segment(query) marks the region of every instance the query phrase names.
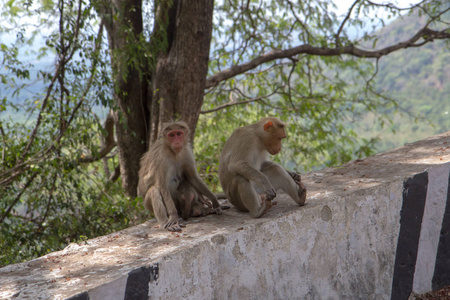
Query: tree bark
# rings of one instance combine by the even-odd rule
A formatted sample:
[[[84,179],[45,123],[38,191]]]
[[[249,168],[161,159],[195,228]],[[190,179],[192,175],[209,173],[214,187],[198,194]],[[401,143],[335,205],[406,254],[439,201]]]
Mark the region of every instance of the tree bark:
[[[167,29],[168,45],[165,51],[161,52],[158,57],[152,84],[154,101],[152,103],[152,127],[151,140],[156,139],[161,124],[177,117],[187,122],[191,130],[190,135],[191,142],[195,134],[195,130],[203,100],[208,66],[210,46],[212,34],[213,0],[195,0],[187,1],[175,0],[168,13],[168,22]]]
[[[137,193],[138,174],[140,158],[146,150],[146,141],[148,137],[149,113],[146,102],[151,102],[148,93],[148,79],[143,72],[130,63],[129,45],[130,41],[134,41],[142,34],[143,28],[141,0],[112,0],[100,9],[108,34],[109,44],[113,69],[115,89],[114,94],[115,106],[114,118],[116,133],[122,186],[129,196],[136,197]]]
[[[133,37],[142,34],[143,29],[141,0],[111,0],[111,2],[99,9],[103,17],[108,33],[115,83],[115,102],[117,106],[115,113],[115,120],[122,185],[128,195],[135,198],[138,179],[139,163],[149,144],[157,138],[162,123],[175,119],[181,119],[187,122],[191,130],[190,137],[192,142],[203,101],[212,33],[213,0],[195,0],[188,1],[174,0],[170,7],[166,1],[155,1],[156,12],[155,25],[150,42],[151,49],[156,52],[156,63],[151,77],[152,81],[151,86],[147,84],[150,80],[144,76],[142,70],[135,69],[129,63],[130,56],[127,52],[127,45]],[[148,65],[147,73],[153,67]]]

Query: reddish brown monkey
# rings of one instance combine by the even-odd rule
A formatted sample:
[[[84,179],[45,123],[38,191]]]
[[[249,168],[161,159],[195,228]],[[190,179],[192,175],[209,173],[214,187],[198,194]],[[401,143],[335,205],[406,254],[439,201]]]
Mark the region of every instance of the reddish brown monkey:
[[[272,205],[271,201],[276,195],[276,190],[280,189],[286,193],[297,203],[302,206],[306,200],[306,189],[301,182],[301,178],[299,174],[287,171],[278,164],[269,160],[269,154],[276,155],[281,151],[281,142],[286,136],[286,124],[276,117],[266,117],[253,124],[236,129],[227,141],[222,151],[219,164],[219,177],[222,187],[230,202],[240,210],[249,211],[252,217],[261,217]]]
[[[143,197],[145,207],[154,214],[161,227],[165,228],[170,231],[181,231],[182,224],[180,224],[175,199],[180,199],[178,196],[178,190],[181,182],[186,181],[187,187],[182,187],[181,192],[192,191],[204,195],[210,199],[214,208],[215,213],[221,214],[221,209],[218,201],[215,195],[211,192],[198,175],[194,157],[188,139],[189,129],[185,122],[179,121],[163,125],[160,139],[154,143],[141,159],[141,165],[139,173],[138,194]],[[180,206],[185,208],[184,204]],[[195,204],[194,199],[192,203]]]

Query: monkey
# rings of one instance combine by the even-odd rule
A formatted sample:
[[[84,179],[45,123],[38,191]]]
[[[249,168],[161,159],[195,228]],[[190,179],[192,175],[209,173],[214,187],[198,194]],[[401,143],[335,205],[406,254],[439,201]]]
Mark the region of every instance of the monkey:
[[[202,194],[197,192],[193,186],[186,180],[183,180],[178,187],[177,194],[175,198],[177,209],[182,218],[186,221],[189,217],[193,217],[204,216],[210,214],[214,214],[218,212],[213,208],[211,203],[204,198]],[[221,206],[221,209],[226,209],[227,207]]]
[[[218,201],[216,197],[208,188],[198,175],[195,161],[188,138],[189,132],[188,125],[182,121],[163,124],[160,139],[156,141],[142,157],[140,163],[138,187],[138,195],[143,197],[145,208],[154,214],[161,228],[164,228],[170,231],[180,231],[184,225],[179,221],[177,208],[174,200],[177,196],[177,192],[182,181],[187,181],[193,190],[204,195],[210,199],[214,209],[217,214],[221,214],[221,209]],[[184,187],[181,192],[185,193]]]
[[[281,151],[281,144],[286,135],[286,124],[276,117],[266,117],[253,124],[238,128],[234,131],[224,145],[219,161],[219,179],[225,194],[230,202],[239,210],[249,212],[252,217],[258,218],[265,214],[269,208],[273,205],[272,201],[276,196],[276,190],[280,189],[286,193],[300,206],[305,205],[307,191],[301,180],[300,174],[288,171],[278,164],[269,159],[269,154],[276,155]]]

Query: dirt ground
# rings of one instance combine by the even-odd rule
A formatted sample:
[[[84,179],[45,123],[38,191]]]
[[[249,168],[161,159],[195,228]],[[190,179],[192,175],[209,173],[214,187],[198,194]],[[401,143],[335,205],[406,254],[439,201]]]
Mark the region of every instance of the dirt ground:
[[[414,293],[410,296],[408,300],[449,300],[450,298],[450,285],[439,290],[419,295]]]

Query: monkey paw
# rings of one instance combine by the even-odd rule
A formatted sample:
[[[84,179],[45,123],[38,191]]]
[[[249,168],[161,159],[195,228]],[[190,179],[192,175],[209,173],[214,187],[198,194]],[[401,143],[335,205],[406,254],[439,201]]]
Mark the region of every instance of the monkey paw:
[[[169,227],[166,227],[167,230],[173,232],[181,232],[182,230],[181,226],[177,225],[179,224],[175,224]]]
[[[177,223],[175,224],[174,224],[170,226],[165,227],[168,231],[175,232],[181,232],[183,227],[184,229],[186,226],[186,225],[181,223]]]
[[[163,227],[169,231],[182,231],[182,227],[186,227],[186,225],[178,221],[178,219],[172,220],[174,219],[169,219],[169,221]]]
[[[301,175],[295,172],[293,172],[287,171],[287,172],[295,182],[300,182],[301,180]]]
[[[218,208],[214,208],[215,214],[220,215],[222,215],[222,208],[220,207],[216,207]]]
[[[306,200],[307,190],[303,183],[299,181],[296,181],[296,183],[298,186],[298,192],[299,200],[299,205],[302,206],[305,204]]]

